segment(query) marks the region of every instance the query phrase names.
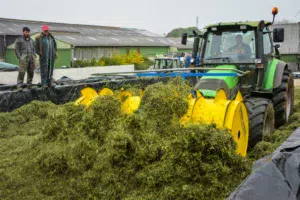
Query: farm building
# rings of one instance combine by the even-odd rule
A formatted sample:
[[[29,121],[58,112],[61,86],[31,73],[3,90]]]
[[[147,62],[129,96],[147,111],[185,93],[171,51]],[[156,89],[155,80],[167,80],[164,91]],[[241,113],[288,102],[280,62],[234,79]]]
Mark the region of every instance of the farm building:
[[[285,34],[284,42],[279,45],[281,45],[279,49],[281,54],[281,59],[289,63],[290,68],[294,71],[300,71],[300,23],[288,23],[286,24],[276,24],[271,27],[276,28],[284,28]]]
[[[7,19],[0,18],[0,59],[13,64],[17,64],[18,62],[14,54],[14,40],[22,34],[22,27],[27,26],[31,29],[32,38],[34,39],[40,33],[42,25],[46,24],[50,26],[52,34],[54,35],[58,42],[58,59],[54,67],[71,66],[71,61],[75,59],[85,60],[93,58],[108,57],[112,56],[114,54],[125,54],[132,50],[136,50],[145,56],[152,57],[159,55],[167,54],[171,52],[191,52],[192,44],[186,46],[180,45],[180,38],[166,38],[151,32],[144,30],[132,29],[116,27],[85,25],[58,23],[35,21]]]

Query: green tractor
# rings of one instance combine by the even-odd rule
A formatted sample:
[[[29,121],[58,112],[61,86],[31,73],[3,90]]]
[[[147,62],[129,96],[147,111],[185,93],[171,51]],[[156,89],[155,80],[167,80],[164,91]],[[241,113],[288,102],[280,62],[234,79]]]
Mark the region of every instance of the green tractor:
[[[207,26],[201,34],[194,33],[194,38],[193,59],[200,57],[200,64],[195,68],[216,68],[219,70],[204,70],[208,73],[232,72],[239,70],[245,72],[240,76],[203,76],[195,85],[195,90],[200,92],[206,98],[215,98],[219,90],[224,90],[228,99],[234,99],[240,90],[248,111],[249,121],[249,146],[252,147],[266,136],[272,134],[276,128],[288,122],[289,118],[293,111],[294,101],[294,83],[292,74],[287,63],[280,60],[279,45],[274,45],[274,43],[279,43],[284,41],[284,29],[280,28],[276,28],[271,32],[270,25],[274,24],[275,15],[279,12],[276,7],[272,9],[273,17],[273,22],[262,21],[254,22],[245,22],[223,23],[215,24]],[[188,34],[184,34],[182,38],[182,44],[186,44]]]

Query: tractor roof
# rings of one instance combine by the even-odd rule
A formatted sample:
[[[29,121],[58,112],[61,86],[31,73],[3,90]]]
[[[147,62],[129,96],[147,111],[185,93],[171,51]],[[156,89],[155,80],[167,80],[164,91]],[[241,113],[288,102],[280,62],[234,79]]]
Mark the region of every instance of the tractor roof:
[[[221,26],[230,26],[241,25],[245,25],[253,27],[258,27],[260,21],[247,21],[245,22],[221,22],[217,24],[214,24],[206,26],[205,29],[208,29],[212,27]],[[265,21],[265,24],[269,23],[269,21]]]

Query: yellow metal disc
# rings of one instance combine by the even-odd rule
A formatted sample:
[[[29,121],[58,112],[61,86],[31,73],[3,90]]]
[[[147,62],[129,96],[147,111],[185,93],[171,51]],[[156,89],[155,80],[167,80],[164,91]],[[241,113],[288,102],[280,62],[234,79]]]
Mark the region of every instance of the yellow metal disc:
[[[229,129],[234,139],[237,144],[237,153],[243,156],[246,156],[248,146],[249,130],[249,122],[247,109],[245,105],[242,101],[232,101],[229,106],[228,109],[226,116],[225,123],[225,127]]]

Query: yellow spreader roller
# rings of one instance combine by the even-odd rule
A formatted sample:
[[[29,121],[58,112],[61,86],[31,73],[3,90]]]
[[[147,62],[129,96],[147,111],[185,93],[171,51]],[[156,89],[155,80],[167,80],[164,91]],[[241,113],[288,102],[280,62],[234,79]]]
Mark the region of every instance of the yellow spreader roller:
[[[139,108],[141,100],[141,96],[133,96],[129,91],[125,91],[123,90],[117,95],[117,99],[122,102],[122,106],[121,110],[126,114],[131,114]],[[114,92],[108,88],[105,88],[100,91],[99,94],[93,89],[91,88],[85,88],[81,90],[81,95],[82,95],[75,103],[75,105],[79,105],[81,104],[86,106],[89,107],[96,98],[96,97],[109,95],[110,96],[114,96]],[[142,91],[140,91],[140,92],[142,96]]]
[[[197,98],[189,98],[189,108],[187,114],[181,119],[181,123],[186,124],[215,124],[218,129],[227,128],[232,135],[234,139],[237,144],[237,151],[241,156],[246,156],[248,144],[249,130],[249,123],[247,110],[240,92],[238,92],[234,100],[227,100],[226,94],[223,90],[219,90],[216,95],[215,99],[210,99],[204,98],[198,91]]]
[[[186,126],[198,124],[215,124],[218,129],[228,129],[237,144],[237,153],[245,157],[246,155],[248,145],[249,129],[249,123],[247,110],[240,92],[238,92],[234,100],[227,100],[226,94],[223,90],[219,90],[214,99],[203,97],[199,91],[195,97],[191,94],[187,97],[189,106],[187,113],[182,117],[180,121],[182,125]],[[117,95],[117,99],[122,102],[122,111],[126,114],[132,114],[133,112],[138,110],[141,102],[142,91],[140,91],[140,96],[134,96],[128,91],[123,90]],[[81,91],[82,97],[76,101],[75,105],[83,104],[89,107],[97,96],[114,95],[113,91],[107,88],[102,89],[98,94],[93,88],[86,88]]]

